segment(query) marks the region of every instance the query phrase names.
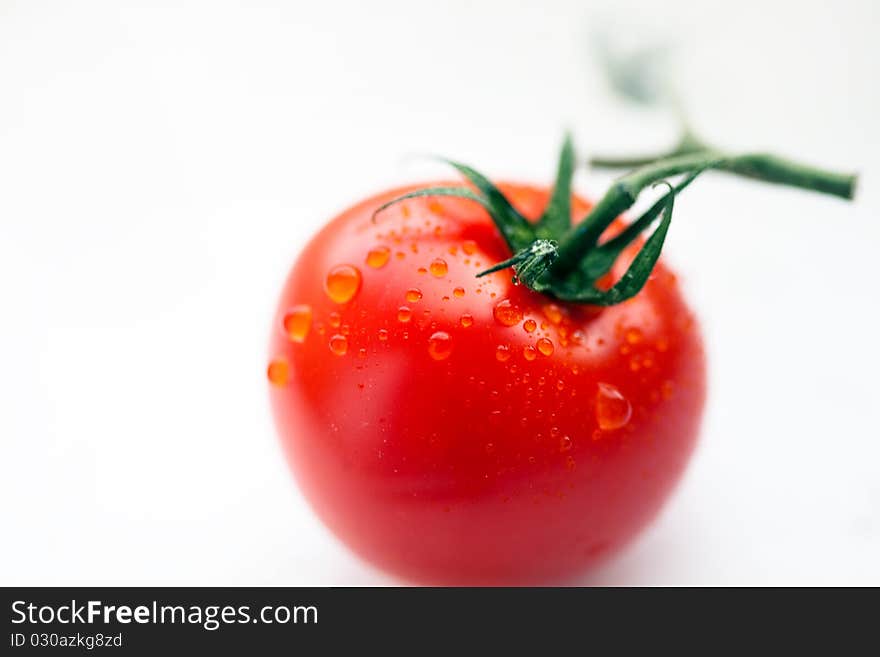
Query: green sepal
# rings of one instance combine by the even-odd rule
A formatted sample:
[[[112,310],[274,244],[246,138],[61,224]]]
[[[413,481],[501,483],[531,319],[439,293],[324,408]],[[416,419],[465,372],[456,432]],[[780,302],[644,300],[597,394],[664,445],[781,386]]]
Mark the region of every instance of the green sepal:
[[[609,271],[623,250],[656,220],[668,203],[665,194],[637,219],[629,224],[618,234],[585,254],[579,266],[580,272],[586,280],[595,281]],[[672,188],[673,194],[679,194],[704,170],[700,169],[692,173]]]
[[[539,237],[549,239],[561,235],[571,227],[571,194],[572,182],[575,166],[575,156],[573,142],[570,134],[566,134],[560,154],[558,163],[556,180],[552,195],[541,217],[537,223],[536,232]]]
[[[645,285],[660,255],[671,221],[676,191],[670,183],[661,183],[668,185],[670,190],[658,203],[662,210],[662,217],[658,226],[647,240],[619,281],[606,291],[593,287],[569,289],[566,285],[551,285],[548,289],[556,298],[565,301],[603,306],[615,305],[635,296]]]
[[[479,172],[464,164],[443,158],[436,158],[454,167],[476,187],[478,193],[466,187],[435,187],[425,188],[406,193],[379,206],[373,213],[373,220],[385,209],[404,200],[423,197],[455,197],[474,201],[480,204],[490,216],[510,249],[515,252],[527,247],[536,238],[533,227],[510,203],[501,191]]]
[[[510,248],[514,252],[526,247],[534,240],[535,236],[534,228],[511,204],[501,191],[487,178],[471,167],[456,161],[438,157],[437,159],[448,164],[456,169],[482,193],[485,201],[484,205]]]
[[[464,187],[432,187],[428,188],[424,188],[409,192],[394,198],[384,203],[374,210],[371,220],[375,221],[376,217],[386,209],[396,204],[409,199],[427,197],[450,197],[461,198],[474,201],[480,204],[488,211],[490,211],[490,206],[485,198],[469,189]]]

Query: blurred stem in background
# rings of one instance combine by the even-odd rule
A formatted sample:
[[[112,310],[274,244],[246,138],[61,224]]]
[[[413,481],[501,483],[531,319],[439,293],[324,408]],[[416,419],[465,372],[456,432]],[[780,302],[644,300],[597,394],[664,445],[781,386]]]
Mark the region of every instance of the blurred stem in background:
[[[690,126],[671,71],[671,46],[656,42],[627,49],[614,43],[607,32],[595,33],[593,40],[598,60],[611,89],[620,97],[631,104],[647,107],[667,108],[673,112],[681,126],[681,135],[676,145],[668,151],[646,155],[622,157],[596,156],[589,159],[588,164],[594,168],[643,169],[649,172],[655,169],[665,169],[678,173],[699,168],[714,168],[749,178],[811,190],[852,200],[855,192],[856,176],[820,169],[767,153],[730,154],[714,147],[698,137]]]

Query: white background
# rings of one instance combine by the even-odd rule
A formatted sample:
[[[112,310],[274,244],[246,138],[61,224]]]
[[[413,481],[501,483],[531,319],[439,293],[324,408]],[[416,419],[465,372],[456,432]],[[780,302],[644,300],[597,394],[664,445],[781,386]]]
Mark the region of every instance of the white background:
[[[682,485],[659,519],[631,548],[583,583],[612,584],[880,584],[880,435],[877,410],[880,121],[877,2],[490,2],[330,2],[78,3],[0,2],[0,584],[384,584],[396,581],[360,563],[326,532],[304,503],[287,472],[269,415],[264,374],[268,330],[283,278],[308,236],[345,205],[391,184],[447,172],[405,159],[412,152],[442,152],[478,165],[495,176],[549,182],[563,128],[572,127],[582,152],[624,153],[663,147],[675,137],[675,124],[662,113],[626,108],[609,94],[591,54],[588,37],[598,25],[618,36],[674,39],[677,49],[674,72],[695,125],[712,140],[737,148],[765,148],[863,174],[856,204],[714,175],[699,180],[678,202],[667,249],[703,322],[710,358],[710,397],[700,445]],[[596,195],[609,177],[581,173],[580,190]]]

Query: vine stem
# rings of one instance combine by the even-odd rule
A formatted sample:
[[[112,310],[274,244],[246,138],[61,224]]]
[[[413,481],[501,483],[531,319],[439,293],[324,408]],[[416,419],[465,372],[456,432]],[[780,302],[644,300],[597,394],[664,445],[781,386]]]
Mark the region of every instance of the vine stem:
[[[646,156],[626,158],[593,157],[588,163],[594,168],[642,168],[657,162],[666,161],[686,155],[694,155],[698,161],[701,155],[718,157],[719,161],[715,168],[750,178],[819,192],[849,200],[853,199],[856,187],[857,174],[835,172],[802,164],[792,160],[767,153],[751,153],[736,155],[728,155],[717,149],[704,148],[697,150],[685,151],[677,150],[672,153],[658,156]]]
[[[718,169],[753,179],[810,190],[846,199],[853,199],[857,177],[853,174],[834,172],[806,165],[767,153],[728,154],[718,149],[704,146],[687,132],[675,150],[659,157],[618,159],[608,158],[594,158],[590,164],[607,168],[638,167],[633,171],[618,179],[582,222],[570,230],[559,242],[558,257],[553,266],[554,274],[565,274],[577,266],[586,250],[592,248],[605,230],[621,213],[630,208],[645,187],[668,177],[706,169]]]

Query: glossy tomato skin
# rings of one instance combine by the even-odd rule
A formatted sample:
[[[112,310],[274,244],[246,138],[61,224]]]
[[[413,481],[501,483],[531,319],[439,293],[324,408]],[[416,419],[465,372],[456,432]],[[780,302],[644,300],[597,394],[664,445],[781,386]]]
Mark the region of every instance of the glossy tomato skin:
[[[282,441],[299,485],[324,522],[363,558],[410,581],[439,584],[525,584],[566,582],[616,552],[652,519],[677,482],[695,445],[705,394],[705,359],[698,327],[672,273],[660,262],[648,284],[632,301],[606,309],[566,306],[512,284],[509,270],[476,280],[475,273],[510,255],[486,214],[473,202],[449,199],[411,200],[388,209],[371,222],[375,207],[407,190],[397,189],[364,201],[335,218],[307,245],[286,282],[272,331],[270,358],[271,400]],[[504,184],[501,188],[526,216],[538,217],[548,198],[548,190]],[[356,292],[347,297],[353,267],[359,275]],[[577,199],[572,215],[582,216],[589,206]],[[350,278],[327,278],[341,265]]]

